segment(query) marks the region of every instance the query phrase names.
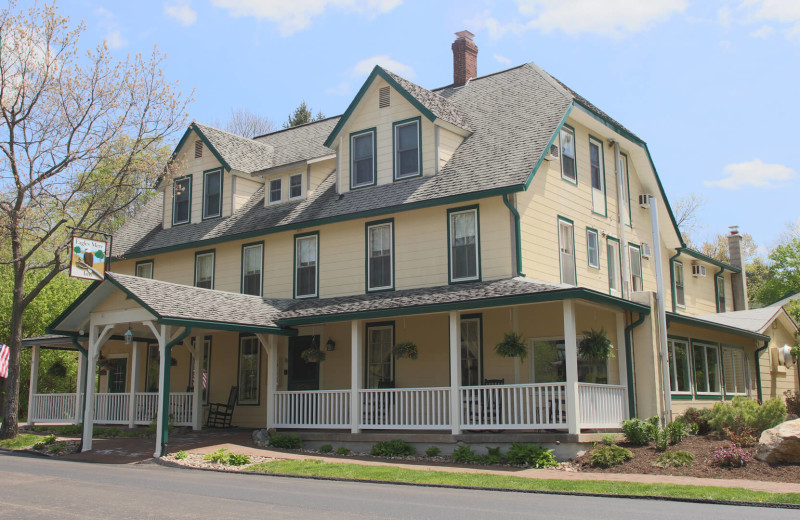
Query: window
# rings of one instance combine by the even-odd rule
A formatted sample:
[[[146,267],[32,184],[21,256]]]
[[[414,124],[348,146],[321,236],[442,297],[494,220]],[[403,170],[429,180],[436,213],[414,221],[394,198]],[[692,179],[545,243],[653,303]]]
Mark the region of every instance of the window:
[[[607,251],[609,275],[609,292],[613,295],[619,295],[621,292],[621,273],[620,266],[619,243],[616,239],[609,237],[607,240]]]
[[[296,245],[295,250],[295,297],[297,298],[317,296],[317,283],[318,245],[318,236],[316,233],[311,235],[297,236],[295,238]]]
[[[478,214],[478,208],[462,210],[449,210],[450,270],[450,282],[475,280],[479,279],[479,257]]]
[[[198,252],[195,256],[195,286],[200,288],[213,289],[214,283],[214,264],[215,256],[214,251],[209,251],[205,252]]]
[[[624,209],[625,215],[624,221],[627,225],[631,225],[631,216],[630,193],[628,169],[628,159],[626,155],[620,152],[620,156],[618,168],[622,176],[622,185],[621,202],[624,207],[618,211],[622,212]]]
[[[606,215],[606,202],[605,179],[602,142],[593,138],[589,138],[589,145],[590,173],[592,189],[592,197],[593,211],[599,214]]]
[[[148,344],[147,349],[147,353],[145,373],[145,392],[157,392],[159,387],[160,363],[160,356],[158,344]]]
[[[367,290],[374,290],[391,289],[393,285],[393,222],[388,222],[381,223],[367,224]]]
[[[127,369],[128,361],[127,357],[112,357],[108,359],[109,367],[107,371],[107,377],[106,384],[108,393],[123,393],[126,391],[127,373]]]
[[[241,292],[244,294],[261,296],[262,288],[263,245],[261,242],[257,244],[244,245],[242,249],[242,281]]]
[[[566,382],[565,344],[563,338],[553,339],[531,339],[530,343],[532,352],[531,361],[531,379],[536,383]],[[579,382],[602,384],[608,384],[608,373],[607,362],[592,361],[578,357],[578,370]]]
[[[482,346],[481,315],[472,316],[464,315],[460,321],[461,351],[461,382],[462,386],[472,386],[481,384]]]
[[[576,270],[574,250],[574,227],[572,222],[566,219],[559,218],[558,223],[560,268],[561,272],[561,282],[567,284],[576,285]]]
[[[599,250],[599,239],[597,230],[587,228],[587,249],[588,263],[589,267],[600,269]]]
[[[674,286],[675,300],[677,306],[681,307],[685,307],[685,295],[684,276],[683,263],[675,261],[673,265]]]
[[[185,177],[174,181],[173,188],[173,215],[172,224],[176,225],[190,222],[191,183],[191,177]]]
[[[203,357],[201,363],[201,401],[204,405],[208,405],[208,400],[210,384],[210,366],[211,346],[212,336],[206,336],[203,340]],[[194,357],[190,354],[188,392],[194,392]],[[192,345],[195,346],[196,338],[192,337]]]
[[[566,126],[563,126],[560,133],[561,153],[561,168],[562,178],[571,182],[577,184],[577,178],[575,154],[575,137],[574,130]]]
[[[720,313],[726,312],[726,304],[725,291],[724,276],[715,276],[716,291],[717,307],[717,312]]]
[[[303,175],[301,173],[290,176],[289,181],[289,198],[292,199],[300,198],[302,195],[302,179]]]
[[[271,179],[269,185],[270,186],[269,193],[269,204],[280,202],[281,201],[282,193],[281,178]]]
[[[637,245],[629,244],[630,273],[631,279],[630,281],[631,285],[631,291],[643,291],[643,280],[641,249]]]
[[[204,173],[204,178],[203,219],[218,217],[221,215],[222,197],[222,170],[218,169]]]
[[[153,279],[153,266],[154,264],[152,260],[137,262],[135,266],[135,276],[144,278]]]
[[[367,324],[367,350],[366,354],[367,376],[367,388],[390,388],[394,383],[394,357],[392,351],[394,343],[394,323],[384,324]]]
[[[747,395],[747,373],[748,367],[743,348],[728,346],[722,346],[722,354],[725,394],[728,395]]]
[[[695,388],[697,394],[720,394],[720,387],[718,351],[717,345],[709,344],[693,343],[694,368],[695,372]]]
[[[421,142],[419,117],[415,121],[394,123],[394,151],[395,155],[394,160],[394,175],[395,179],[400,179],[418,176],[421,174]]]
[[[261,364],[260,359],[261,348],[258,339],[254,336],[240,336],[238,379],[238,405],[258,405],[260,398],[260,368]]]
[[[691,389],[690,367],[689,354],[689,345],[688,341],[679,339],[668,339],[668,346],[669,363],[671,380],[671,393],[676,394],[691,394]]]
[[[351,188],[356,188],[371,185],[375,183],[375,129],[370,129],[351,135]]]

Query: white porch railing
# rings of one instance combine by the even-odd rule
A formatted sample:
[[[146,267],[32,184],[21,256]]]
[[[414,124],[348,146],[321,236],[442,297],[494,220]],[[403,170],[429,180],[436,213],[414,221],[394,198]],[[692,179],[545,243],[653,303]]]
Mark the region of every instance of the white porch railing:
[[[189,392],[174,392],[169,395],[170,407],[169,405],[169,412],[172,417],[173,426],[193,426],[193,393]],[[138,392],[135,394],[134,413],[134,423],[138,425],[147,425],[151,423],[157,415],[158,409],[158,392]]]
[[[566,383],[549,383],[545,384],[497,385],[465,387],[461,388],[461,429],[565,429],[567,425]]]
[[[81,418],[76,421],[76,416],[78,397],[74,392],[67,394],[34,394],[31,403],[29,403],[28,422],[43,423],[73,423],[80,422]]]
[[[359,391],[361,410],[361,420],[360,427],[368,429],[446,429],[450,428],[449,388],[404,388],[400,389],[363,389]]]
[[[83,416],[76,418],[76,412],[79,400],[74,392],[67,394],[34,394],[29,407],[28,421],[36,423],[73,423],[82,422]],[[95,393],[95,424],[129,424],[130,393]],[[187,392],[170,393],[170,411],[174,426],[193,426],[193,393]],[[134,410],[134,425],[148,425],[157,414],[158,392],[135,393]]]
[[[626,420],[626,388],[622,386],[598,384],[579,383],[580,422],[581,428],[619,428],[621,421]]]
[[[97,393],[95,397],[94,422],[102,424],[129,424],[129,405],[130,393]]]
[[[312,391],[283,391],[275,392],[275,427],[310,428],[348,428],[350,419],[350,390],[314,390]]]

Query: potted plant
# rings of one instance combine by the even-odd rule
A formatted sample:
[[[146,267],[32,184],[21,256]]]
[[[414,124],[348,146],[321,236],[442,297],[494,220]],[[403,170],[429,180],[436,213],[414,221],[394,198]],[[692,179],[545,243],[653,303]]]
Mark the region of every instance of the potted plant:
[[[303,360],[308,363],[314,363],[324,361],[326,358],[326,353],[318,348],[313,346],[302,351],[300,355]]]
[[[496,354],[502,357],[516,357],[523,361],[528,354],[528,350],[522,335],[516,332],[512,332],[508,333],[504,333],[504,340],[495,346]]]
[[[580,341],[578,349],[579,356],[585,360],[589,361],[604,362],[614,357],[613,346],[607,336],[607,332],[601,327],[600,332],[593,329],[583,332],[584,338]]]
[[[414,360],[418,359],[418,349],[417,345],[412,342],[405,342],[396,344],[393,348],[393,353],[396,358],[406,358]]]

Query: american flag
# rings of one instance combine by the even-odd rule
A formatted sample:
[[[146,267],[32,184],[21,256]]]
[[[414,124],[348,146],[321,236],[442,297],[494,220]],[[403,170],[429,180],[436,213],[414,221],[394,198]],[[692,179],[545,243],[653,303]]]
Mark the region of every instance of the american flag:
[[[10,349],[7,345],[0,343],[0,377],[4,378],[8,378],[9,360]]]
[[[207,389],[208,377],[207,373],[204,369],[202,372],[202,387],[203,389]]]

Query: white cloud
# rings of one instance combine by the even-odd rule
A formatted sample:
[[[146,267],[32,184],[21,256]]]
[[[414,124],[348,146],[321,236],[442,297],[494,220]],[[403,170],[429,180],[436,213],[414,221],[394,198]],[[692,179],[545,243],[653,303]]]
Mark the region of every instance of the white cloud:
[[[751,32],[750,35],[757,38],[766,39],[773,35],[777,31],[771,26],[765,24],[755,31]]]
[[[168,16],[175,19],[183,26],[189,26],[195,23],[197,19],[197,12],[192,9],[189,0],[174,0],[164,4],[164,13]]]
[[[715,181],[705,181],[704,184],[708,186],[715,186],[730,189],[739,189],[746,186],[762,188],[775,188],[795,178],[797,174],[794,170],[784,165],[765,163],[757,158],[752,161],[740,163],[734,163],[726,166],[722,169],[729,176]]]
[[[322,15],[330,7],[352,12],[366,16],[373,16],[388,12],[401,4],[403,0],[211,0],[214,6],[226,9],[231,17],[252,17],[259,20],[264,19],[277,23],[281,36],[289,36],[294,33],[309,27],[313,18]]]
[[[497,61],[503,64],[507,65],[511,64],[511,60],[508,58],[504,56],[494,53],[493,58]]]
[[[126,46],[128,42],[122,35],[120,29],[112,29],[114,30],[109,30],[105,37],[105,41],[110,49],[115,49]]]
[[[392,59],[387,55],[378,55],[364,59],[360,61],[345,73],[351,79],[341,82],[337,85],[326,90],[327,93],[337,95],[347,95],[351,93],[351,82],[361,78],[362,82],[368,74],[370,74],[376,65],[389,70],[394,73],[407,79],[411,79],[415,76],[415,72],[412,67]]]
[[[106,30],[105,41],[110,49],[116,49],[127,45],[128,41],[122,36],[122,32],[118,23],[115,21],[116,15],[110,11],[102,7],[99,7],[94,10],[94,14],[99,18],[98,25]]]
[[[719,10],[726,10],[729,14],[728,22],[733,21],[740,25],[753,25],[760,24],[759,28],[750,33],[751,37],[766,38],[779,31],[788,39],[795,39],[800,33],[800,3],[796,0],[728,0],[728,4]],[[735,8],[731,10],[729,4],[734,4]],[[719,19],[721,23],[726,26],[722,19]]]
[[[740,9],[748,10],[753,18],[760,20],[767,20],[786,23],[790,23],[800,20],[800,3],[795,0],[743,0],[740,5]]]

